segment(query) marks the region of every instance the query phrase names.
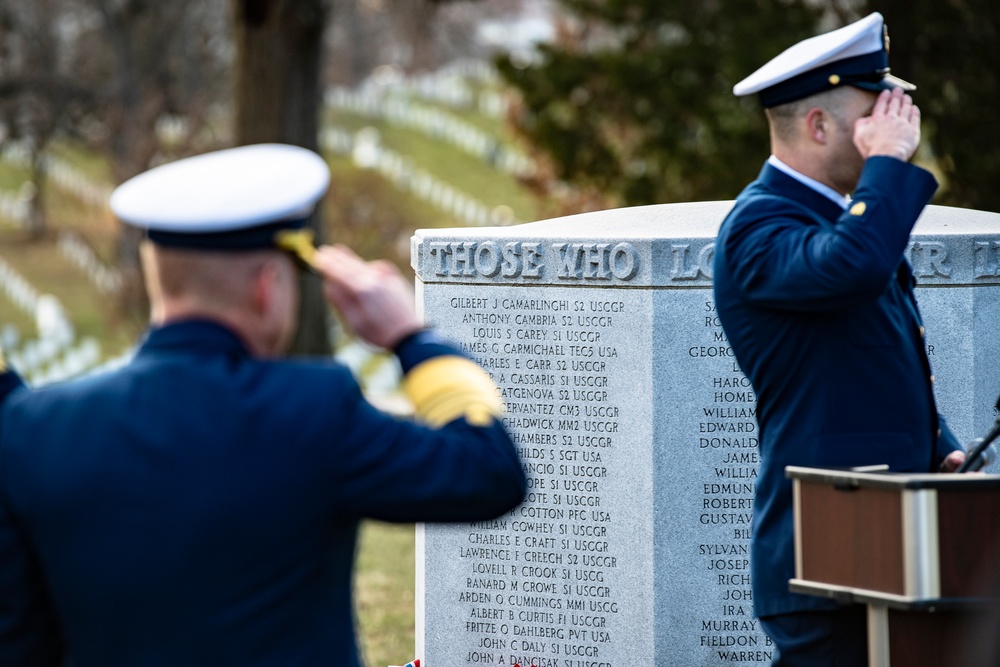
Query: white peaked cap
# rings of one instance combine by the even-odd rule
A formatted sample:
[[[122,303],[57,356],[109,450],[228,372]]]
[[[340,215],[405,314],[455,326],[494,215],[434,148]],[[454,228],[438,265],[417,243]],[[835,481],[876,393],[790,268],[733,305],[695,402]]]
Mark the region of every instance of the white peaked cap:
[[[733,87],[736,96],[759,94],[763,106],[769,107],[794,101],[842,85],[848,85],[869,90],[880,90],[895,87],[913,90],[915,86],[888,74],[888,59],[889,41],[882,14],[875,12],[860,20],[839,29],[804,40],[787,49]]]
[[[156,167],[125,182],[112,193],[110,204],[112,212],[125,223],[151,230],[182,234],[192,234],[234,231],[308,216],[329,185],[329,170],[323,159],[314,152],[297,146],[278,144],[259,144],[222,150],[179,160]]]

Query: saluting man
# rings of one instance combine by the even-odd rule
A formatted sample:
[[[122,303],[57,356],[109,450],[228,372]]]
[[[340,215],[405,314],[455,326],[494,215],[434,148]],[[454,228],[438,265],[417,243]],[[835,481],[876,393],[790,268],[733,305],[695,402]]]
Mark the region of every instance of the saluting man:
[[[351,575],[359,520],[365,517],[396,522],[481,520],[509,511],[523,499],[526,481],[514,446],[497,418],[501,409],[497,389],[484,371],[419,322],[412,306],[412,288],[388,262],[366,263],[345,248],[313,246],[303,227],[328,185],[328,168],[318,155],[297,147],[267,144],[220,151],[167,164],[128,181],[114,192],[110,205],[120,220],[149,230],[143,257],[152,308],[152,327],[132,361],[119,370],[9,396],[0,419],[0,664],[21,666],[136,667],[360,666],[352,618]],[[298,309],[297,264],[307,264],[323,276],[327,295],[360,337],[396,352],[405,373],[404,388],[415,405],[415,420],[382,414],[366,401],[348,369],[335,362],[280,360],[292,338]]]
[[[865,609],[860,606],[840,607],[832,600],[789,593],[788,584],[794,569],[791,485],[783,473],[787,465],[830,467],[888,464],[892,471],[954,470],[965,456],[934,405],[933,376],[924,349],[924,330],[913,291],[914,279],[904,255],[913,225],[938,186],[929,172],[908,163],[920,141],[920,112],[906,92],[916,87],[889,74],[887,35],[881,14],[874,13],[858,22],[802,42],[786,50],[734,87],[735,95],[757,94],[769,121],[772,153],[756,180],[742,192],[720,230],[715,247],[714,290],[720,320],[737,359],[756,392],[761,456],[751,544],[754,610],[777,649],[773,665],[818,667],[867,665]]]

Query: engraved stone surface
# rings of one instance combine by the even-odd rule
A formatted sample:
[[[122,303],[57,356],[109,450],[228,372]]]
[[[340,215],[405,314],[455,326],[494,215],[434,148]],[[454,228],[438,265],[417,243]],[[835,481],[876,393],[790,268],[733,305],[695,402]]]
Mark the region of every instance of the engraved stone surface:
[[[502,228],[419,230],[412,240],[412,258],[418,281],[418,300],[427,320],[454,339],[492,373],[508,409],[504,419],[516,441],[530,479],[528,501],[497,521],[417,528],[417,653],[430,665],[505,665],[569,667],[768,665],[773,651],[753,616],[749,580],[749,535],[758,459],[754,393],[737,366],[715,313],[711,285],[713,238],[732,202],[709,202],[618,209]],[[1000,214],[931,206],[918,224],[907,254],[914,268],[940,408],[963,441],[985,433],[997,416],[993,407],[1000,383]]]

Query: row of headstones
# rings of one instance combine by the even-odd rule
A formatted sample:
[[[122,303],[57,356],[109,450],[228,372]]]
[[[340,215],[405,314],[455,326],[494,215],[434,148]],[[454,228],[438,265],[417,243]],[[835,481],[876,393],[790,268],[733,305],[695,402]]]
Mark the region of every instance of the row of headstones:
[[[121,280],[118,272],[103,263],[88,244],[75,233],[63,231],[59,234],[58,247],[64,256],[85,273],[89,280],[103,293],[112,293],[120,290]],[[110,193],[109,188],[91,183],[79,172],[65,162],[50,158],[48,162],[49,175],[58,187],[68,191],[96,206],[105,206]],[[30,213],[29,194],[24,187],[17,193],[0,192],[0,217],[21,228],[27,223]],[[22,144],[15,144],[6,148],[0,158],[13,164],[23,167],[28,159],[27,148]]]
[[[74,378],[90,371],[100,365],[102,354],[100,343],[94,337],[85,337],[72,345],[62,348],[54,349],[49,339],[28,340],[21,349],[12,352],[8,355],[11,365],[21,373],[33,386],[41,386]]]
[[[326,104],[336,110],[346,111],[368,118],[380,119],[397,126],[413,129],[448,143],[504,172],[520,177],[529,177],[535,173],[535,167],[532,161],[520,151],[499,141],[486,132],[444,110],[417,103],[408,98],[383,90],[365,89],[354,91],[343,88],[333,88],[326,93]]]
[[[0,256],[0,291],[16,306],[24,312],[34,317],[39,302],[42,295],[19,273],[10,266],[4,259]]]
[[[95,206],[102,206],[106,205],[112,189],[106,185],[95,183],[68,162],[54,156],[46,155],[43,159],[47,177],[59,188],[70,193],[89,204]],[[29,168],[31,159],[31,151],[26,141],[13,141],[7,143],[0,154],[0,158],[13,165],[23,168]]]
[[[61,189],[74,195],[91,206],[102,207],[107,205],[113,188],[103,184],[94,183],[81,172],[65,161],[49,157],[48,174],[52,181]]]
[[[85,273],[92,284],[104,293],[112,293],[120,290],[121,278],[117,271],[103,264],[90,247],[74,233],[60,232],[58,240],[58,247],[64,256]],[[27,222],[29,206],[20,196],[0,192],[0,219],[8,221],[19,227],[23,227]]]
[[[476,92],[458,75],[443,76],[436,74],[403,79],[399,89],[415,97],[444,106],[466,110],[475,108],[480,114],[493,119],[502,119],[507,111],[508,105],[505,96],[495,90],[483,89]]]
[[[38,337],[24,340],[15,326],[9,323],[4,327],[0,341],[10,362],[30,383],[39,385],[62,380],[78,375],[99,364],[101,360],[101,349],[97,340],[90,337],[77,341],[74,329],[58,299],[52,295],[41,293],[7,262],[0,256],[0,290],[13,304],[33,318],[36,325]]]
[[[499,168],[515,174],[528,174],[535,168],[526,157],[467,123],[445,112],[395,97],[389,98],[381,88],[388,85],[394,91],[445,106],[466,109],[472,108],[477,97],[468,81],[476,81],[488,85],[495,85],[498,77],[494,68],[484,61],[464,60],[455,62],[431,74],[408,78],[394,77],[390,80],[367,82],[358,93],[339,88],[328,91],[326,99],[329,106],[417,130],[439,139],[443,138]],[[377,170],[398,188],[425,200],[468,225],[513,224],[517,222],[510,208],[503,205],[492,209],[425,171],[415,167],[406,159],[380,145],[377,130],[369,127],[355,134],[335,127],[328,127],[323,134],[322,143],[325,149],[344,155],[351,155],[358,167]],[[393,398],[398,394],[401,370],[395,357],[355,339],[343,342],[343,336],[337,335],[336,358],[350,368],[367,394],[387,409],[406,410],[405,406],[397,406]],[[480,90],[478,94],[479,112],[486,116],[500,118],[507,109],[503,96],[492,90]]]
[[[30,205],[28,197],[23,189],[17,193],[9,192],[0,192],[0,219],[8,222],[19,228],[23,227],[28,224],[30,213]]]
[[[345,130],[328,126],[323,132],[321,142],[325,150],[350,156],[359,168],[376,170],[402,191],[410,193],[428,202],[470,226],[510,225],[519,223],[510,206],[502,205],[491,207],[420,168],[413,165],[410,160],[381,145],[378,133],[374,128],[366,128],[353,135]]]
[[[489,61],[476,58],[458,58],[440,68],[435,73],[441,76],[458,76],[465,80],[475,81],[482,84],[496,86],[500,79],[497,69]]]
[[[64,231],[59,234],[58,247],[62,254],[73,264],[85,273],[93,285],[104,294],[116,293],[121,289],[122,280],[119,272],[103,263],[91,247],[75,232]]]
[[[496,90],[500,81],[499,73],[488,61],[475,59],[458,59],[433,72],[405,77],[398,68],[381,66],[360,87],[379,86],[390,86],[394,89],[412,96],[447,107],[468,110],[478,106],[478,111],[488,117],[499,119],[505,114],[507,107],[505,97]],[[470,83],[479,84],[477,92]]]

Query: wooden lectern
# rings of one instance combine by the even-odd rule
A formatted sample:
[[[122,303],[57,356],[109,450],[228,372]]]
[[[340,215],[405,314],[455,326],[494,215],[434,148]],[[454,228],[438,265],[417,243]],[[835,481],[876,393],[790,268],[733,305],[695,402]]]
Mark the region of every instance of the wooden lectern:
[[[904,474],[853,470],[788,467],[785,474],[793,481],[795,536],[795,578],[790,581],[790,590],[868,605],[869,667],[910,667],[955,665],[963,643],[971,638],[976,620],[993,601],[990,595],[1000,571],[997,550],[1000,538],[1000,475],[936,474]]]

